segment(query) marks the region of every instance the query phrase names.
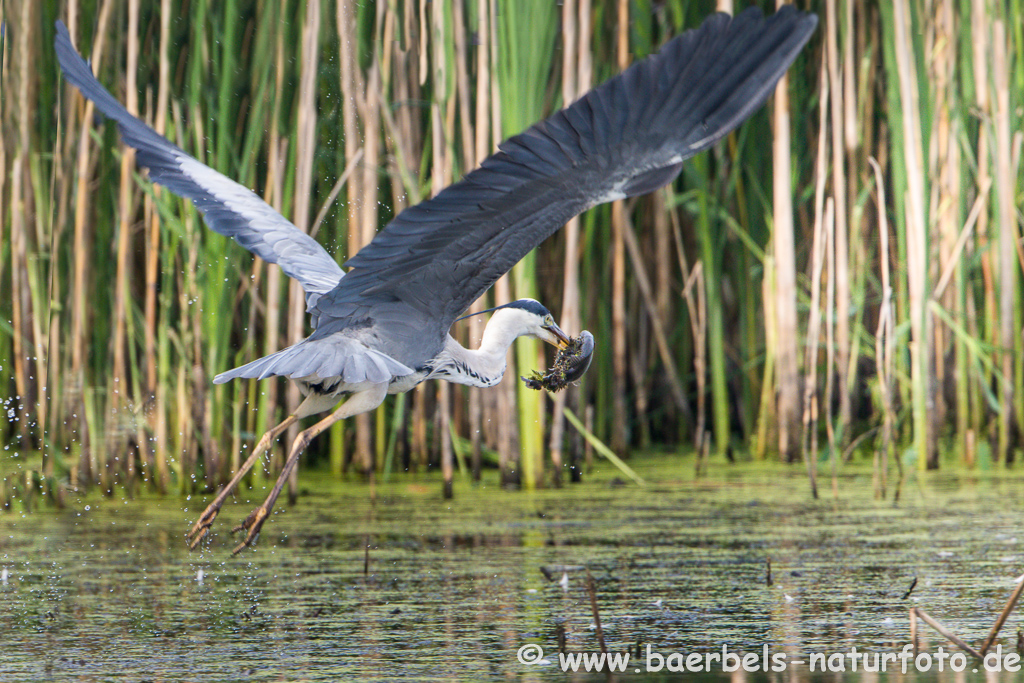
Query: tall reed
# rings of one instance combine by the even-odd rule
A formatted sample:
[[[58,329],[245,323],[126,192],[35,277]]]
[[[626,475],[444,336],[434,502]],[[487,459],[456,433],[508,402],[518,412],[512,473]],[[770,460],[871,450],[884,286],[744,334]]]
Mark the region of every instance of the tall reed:
[[[332,431],[309,453],[339,474],[444,466],[451,482],[463,451],[476,472],[496,452],[504,483],[530,487],[561,479],[577,430],[559,417],[566,406],[619,455],[654,444],[687,453],[692,445],[793,457],[804,442],[812,469],[826,435],[831,456],[878,457],[879,491],[892,493],[885,476],[907,446],[920,467],[1020,458],[1024,392],[1020,163],[1024,9],[1019,3],[828,0],[811,4],[824,21],[773,102],[716,149],[686,163],[680,180],[658,196],[595,209],[543,245],[473,308],[530,295],[546,303],[572,332],[589,328],[598,342],[593,366],[581,385],[552,405],[516,379],[551,359],[536,343],[518,343],[501,387],[486,391],[426,387]],[[140,486],[191,492],[217,485],[256,437],[298,400],[281,379],[213,387],[211,375],[288,344],[305,334],[301,298],[281,274],[205,228],[192,206],[144,181],[111,126],[95,127],[93,107],[61,84],[51,47],[53,19],[64,18],[80,48],[118,99],[200,160],[253,188],[343,260],[364,245],[395,213],[457,179],[495,149],[496,144],[703,20],[719,3],[676,0],[533,1],[511,9],[497,0],[304,3],[296,0],[163,0],[159,3],[51,0],[0,6],[0,89],[0,402],[8,419],[0,423],[0,503],[38,493],[56,501],[70,488],[125,492]],[[467,343],[478,343],[483,319],[453,330]]]

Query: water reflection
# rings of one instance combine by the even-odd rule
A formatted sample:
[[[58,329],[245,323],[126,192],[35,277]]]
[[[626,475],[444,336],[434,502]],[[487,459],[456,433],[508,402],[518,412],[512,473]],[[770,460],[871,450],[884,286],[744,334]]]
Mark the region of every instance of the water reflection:
[[[205,501],[148,500],[125,503],[99,498],[76,502],[69,511],[0,515],[0,680],[106,680],[113,676],[153,680],[391,680],[400,678],[561,680],[559,643],[569,652],[596,652],[599,640],[585,576],[594,577],[602,633],[610,651],[633,653],[628,672],[645,681],[669,679],[691,653],[761,653],[765,646],[788,662],[845,652],[899,653],[909,639],[908,610],[919,605],[969,642],[981,643],[1021,572],[1021,552],[1011,520],[1020,502],[1011,492],[1020,481],[937,481],[910,488],[900,508],[870,499],[871,479],[844,478],[839,501],[810,502],[802,478],[782,470],[740,477],[724,469],[699,482],[684,480],[680,470],[653,464],[640,474],[656,484],[645,490],[609,486],[610,474],[578,487],[531,494],[465,486],[453,501],[443,501],[435,481],[379,487],[372,503],[364,486],[342,486],[304,474],[308,494],[273,518],[255,551],[232,559],[226,529],[262,498],[261,490],[227,508],[212,546],[189,555],[182,536]],[[805,664],[784,670],[715,674],[713,680],[815,680]],[[516,654],[526,644],[540,645],[548,664],[521,665]],[[921,648],[956,652],[936,633],[921,628]],[[1015,615],[998,641],[1005,653],[1016,652]],[[907,680],[961,680],[947,669],[913,674]],[[860,667],[842,680],[878,680]],[[644,672],[659,663],[649,653],[666,658],[659,672]]]

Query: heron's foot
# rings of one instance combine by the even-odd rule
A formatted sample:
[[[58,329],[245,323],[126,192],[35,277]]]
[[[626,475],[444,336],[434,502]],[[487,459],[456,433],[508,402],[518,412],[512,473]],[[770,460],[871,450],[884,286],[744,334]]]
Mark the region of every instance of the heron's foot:
[[[186,541],[189,546],[190,550],[194,550],[209,533],[210,527],[217,516],[223,503],[223,498],[218,497],[203,512],[192,528],[186,535]]]
[[[258,536],[261,528],[269,514],[269,508],[264,504],[259,507],[247,516],[243,522],[232,530],[233,532],[246,531],[246,537],[231,553],[236,555],[244,549],[252,545]]]

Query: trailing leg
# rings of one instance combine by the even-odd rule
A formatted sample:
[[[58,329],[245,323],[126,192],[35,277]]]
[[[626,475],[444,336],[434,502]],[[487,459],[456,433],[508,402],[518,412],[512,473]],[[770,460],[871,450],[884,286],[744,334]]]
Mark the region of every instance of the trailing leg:
[[[219,492],[217,496],[204,511],[186,536],[186,541],[191,549],[195,549],[207,534],[220,509],[227,498],[237,486],[241,480],[255,464],[263,452],[267,450],[280,434],[295,422],[297,417],[291,414],[283,421],[266,432],[255,446],[252,453],[235,474],[230,482]]]
[[[291,471],[295,467],[302,452],[315,437],[340,420],[375,409],[383,402],[387,392],[388,383],[381,383],[359,392],[353,393],[335,412],[298,434],[292,445],[288,458],[274,486],[264,503],[255,510],[237,527],[232,531],[247,531],[246,537],[232,552],[236,554],[253,543],[257,537],[261,528],[286,482]]]

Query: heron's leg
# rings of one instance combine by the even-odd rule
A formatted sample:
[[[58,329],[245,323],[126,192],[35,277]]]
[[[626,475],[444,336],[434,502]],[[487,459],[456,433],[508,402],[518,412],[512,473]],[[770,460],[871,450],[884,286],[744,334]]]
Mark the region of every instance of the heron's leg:
[[[263,435],[248,458],[235,474],[232,479],[220,492],[204,511],[186,536],[186,541],[191,549],[195,549],[207,534],[220,509],[225,501],[248,471],[253,467],[260,457],[271,445],[278,436],[296,421],[296,415],[290,415],[281,423],[273,427]]]
[[[381,383],[370,388],[353,394],[331,415],[298,434],[292,445],[288,458],[274,486],[264,503],[250,514],[234,531],[247,531],[246,537],[233,551],[234,555],[253,543],[287,480],[291,471],[295,467],[302,452],[315,437],[335,423],[343,419],[372,410],[381,404],[387,393],[388,383]]]

